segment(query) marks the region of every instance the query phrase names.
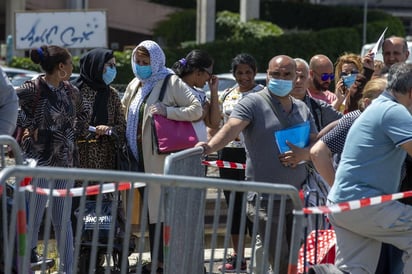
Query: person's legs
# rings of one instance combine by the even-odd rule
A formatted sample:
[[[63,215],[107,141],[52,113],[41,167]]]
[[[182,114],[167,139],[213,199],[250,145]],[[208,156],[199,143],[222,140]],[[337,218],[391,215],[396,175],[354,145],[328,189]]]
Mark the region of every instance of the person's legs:
[[[157,267],[163,268],[163,260],[164,262],[163,253],[163,223],[159,223],[160,227],[160,234],[158,250],[157,257],[157,264],[152,260],[154,259],[155,241],[156,223],[152,224],[149,224],[149,235],[150,251],[152,262],[152,266],[157,265]]]
[[[33,249],[37,248],[38,240],[40,229],[43,219],[44,213],[47,203],[48,197],[45,195],[40,195],[33,192],[29,193],[27,203],[28,201],[28,230],[32,232],[32,236],[31,247]],[[48,187],[46,180],[42,179],[34,179],[32,182],[33,186],[42,187]],[[33,217],[33,223],[31,221]]]
[[[73,235],[71,221],[70,217],[71,211],[71,202],[72,202],[70,197],[53,197],[52,206],[52,220],[55,232],[56,239],[60,257],[60,271],[66,273],[66,274],[73,273],[73,264],[74,262],[73,257],[74,253],[73,240]],[[66,189],[66,187],[70,188],[73,186],[73,182],[70,182],[62,180],[56,180],[54,188],[59,189]],[[64,235],[61,233],[65,233]]]
[[[270,268],[268,259],[265,264],[264,258],[265,252],[264,254],[263,241],[262,237],[260,233],[262,225],[265,229],[266,225],[265,218],[263,217],[267,214],[262,215],[256,206],[255,200],[251,201],[248,201],[247,206],[247,215],[250,220],[254,223],[256,214],[258,214],[257,231],[254,249],[253,259],[251,273],[256,274],[266,274]]]
[[[403,263],[402,259],[403,251],[402,251],[396,247],[390,244],[384,243],[382,243],[382,246],[380,255],[377,268],[375,274],[385,274],[389,273],[394,274],[402,274],[403,270]]]
[[[156,235],[156,227],[157,223],[151,223],[148,221],[149,243],[150,247],[150,251],[151,263],[144,266],[143,272],[147,272],[151,271],[151,266],[156,266],[156,268],[163,268],[164,257],[163,250],[163,223],[159,223],[160,227],[159,243],[157,256],[157,260],[155,263],[154,258],[155,239]],[[148,191],[145,186],[144,188],[138,188],[141,197],[144,197],[144,195],[147,195],[146,191]],[[147,220],[150,220],[149,214],[147,211]]]
[[[230,231],[231,235],[232,247],[234,251],[234,254],[243,258],[245,242],[244,240],[242,244],[239,248],[240,231],[241,227],[241,221],[242,215],[246,214],[246,207],[242,206],[243,198],[245,198],[242,192],[234,192],[232,197],[234,197],[233,211],[232,216],[232,222]],[[253,227],[253,223],[245,215],[246,221],[244,232],[245,236],[247,232],[250,231],[250,228]],[[231,193],[230,191],[223,191],[226,199],[228,207],[230,202]]]
[[[246,263],[244,257],[244,247],[245,249],[244,240],[241,246],[239,246],[241,217],[247,211],[242,205],[243,193],[239,192],[234,192],[234,200],[232,216],[232,222],[230,230],[231,236],[231,241],[233,252],[229,260],[225,264],[225,269],[230,270],[235,269],[237,257],[242,260],[241,270],[246,270]],[[218,155],[220,160],[239,163],[245,163],[246,159],[244,148],[223,148]],[[220,168],[219,171],[220,178],[224,179],[228,179],[241,181],[245,180],[245,171],[240,169],[236,169]],[[230,203],[231,191],[223,191],[228,208]],[[245,233],[251,225],[250,219],[246,218],[246,222]],[[223,269],[222,265],[219,269]]]
[[[334,216],[330,216],[330,220],[333,225],[336,235],[336,251],[335,264],[340,270],[355,274],[370,274],[375,273],[375,271],[378,259],[380,253],[381,243],[375,240],[358,235],[344,228],[340,227],[338,223],[335,221]]]
[[[412,244],[410,240],[412,236],[412,207],[395,201],[391,201],[385,203],[347,212],[331,214],[330,219],[335,229],[337,237],[337,248],[338,250],[336,258],[338,266],[343,270],[353,273],[357,273],[361,270],[366,271],[358,273],[375,273],[381,242],[385,242],[393,245],[404,251],[403,259],[405,264],[404,269],[404,273],[412,273]]]
[[[279,273],[287,273],[288,269],[289,259],[289,249],[291,237],[292,225],[291,221],[293,221],[293,206],[291,201],[286,201],[286,209],[284,213],[285,220],[284,218],[283,232],[281,240],[281,250],[276,250],[278,229],[281,213],[279,212],[280,208],[280,200],[275,200],[274,202],[272,219],[270,232],[269,249],[269,261],[271,264],[273,270],[275,270],[274,260],[276,252],[280,252],[280,258]]]
[[[272,268],[274,268],[275,253],[280,251],[280,258],[279,273],[287,273],[288,269],[289,249],[289,243],[292,224],[288,222],[294,219],[289,217],[294,209],[291,202],[286,202],[286,210],[285,212],[286,216],[283,228],[283,233],[281,246],[281,250],[276,250],[278,228],[280,213],[279,211],[280,207],[280,201],[276,199],[273,203],[273,213],[272,217],[267,216],[268,208],[268,201],[266,200],[261,201],[260,209],[255,208],[255,202],[248,202],[248,216],[252,221],[257,211],[259,215],[259,220],[258,229],[259,239],[257,239],[256,244],[254,258],[254,273],[259,274],[265,274]],[[270,232],[269,239],[267,239],[266,232],[266,226],[270,224]],[[264,263],[265,254],[267,249],[268,263]],[[266,241],[268,241],[267,245],[266,247]]]

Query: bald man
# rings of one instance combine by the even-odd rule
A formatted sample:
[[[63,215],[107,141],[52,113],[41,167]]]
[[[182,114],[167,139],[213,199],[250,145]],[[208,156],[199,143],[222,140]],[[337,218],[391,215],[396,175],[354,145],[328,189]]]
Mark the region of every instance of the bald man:
[[[335,76],[334,73],[334,67],[332,62],[326,55],[318,54],[313,56],[310,60],[309,65],[310,70],[309,71],[309,87],[308,92],[311,97],[327,102],[329,104],[333,105],[333,103],[337,101],[337,97],[333,92],[329,91],[329,87]]]
[[[388,70],[393,64],[401,62],[405,62],[408,58],[410,53],[408,49],[407,41],[403,37],[393,36],[392,37],[386,38],[383,44],[382,45],[382,53],[384,61],[385,66],[386,66]]]
[[[227,122],[208,143],[200,143],[196,146],[202,146],[206,155],[221,149],[229,142],[235,139],[242,132],[244,136],[247,153],[246,166],[246,180],[276,183],[281,184],[290,184],[299,189],[307,176],[307,171],[305,165],[298,165],[301,161],[308,160],[310,156],[308,148],[299,148],[290,144],[291,150],[284,153],[280,152],[273,134],[282,129],[308,121],[310,126],[310,145],[315,140],[317,131],[311,112],[302,101],[289,96],[296,82],[296,62],[290,56],[280,55],[272,58],[269,62],[267,72],[267,87],[260,91],[250,94],[242,99],[234,108]],[[269,258],[270,262],[273,268],[279,214],[280,200],[274,200],[273,216],[268,216],[267,207],[269,198],[267,194],[251,192],[248,196],[247,214],[249,219],[254,221],[254,216],[259,212],[259,228],[258,235],[263,243],[265,239],[265,229],[269,218],[273,224],[270,231]],[[280,273],[287,273],[289,249],[287,243],[290,239],[293,216],[293,207],[290,201],[286,204],[286,231],[283,236],[282,243]],[[261,245],[256,247],[256,264],[255,273],[267,273],[268,268],[263,269]],[[255,201],[260,200],[260,209],[256,209]]]

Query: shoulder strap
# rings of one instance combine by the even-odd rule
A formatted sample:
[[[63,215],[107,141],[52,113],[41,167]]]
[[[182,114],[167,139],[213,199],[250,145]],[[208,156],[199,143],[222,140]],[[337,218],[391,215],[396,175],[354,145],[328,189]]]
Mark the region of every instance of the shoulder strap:
[[[224,102],[227,96],[234,90],[235,90],[236,87],[234,87],[226,89],[220,98],[220,101],[223,102]]]
[[[280,112],[272,102],[268,94],[264,92],[260,92],[257,94],[261,95],[264,100],[268,103],[275,115],[278,119],[284,128],[289,127],[290,124],[289,123],[282,115],[279,115]]]
[[[161,102],[163,100],[166,88],[167,83],[169,78],[170,78],[172,74],[168,74],[164,79],[164,80],[161,87],[159,95],[159,101]]]
[[[315,114],[314,117],[315,123],[319,132],[321,129],[322,114],[321,109],[318,103],[316,100],[309,96],[309,100],[312,108]]]

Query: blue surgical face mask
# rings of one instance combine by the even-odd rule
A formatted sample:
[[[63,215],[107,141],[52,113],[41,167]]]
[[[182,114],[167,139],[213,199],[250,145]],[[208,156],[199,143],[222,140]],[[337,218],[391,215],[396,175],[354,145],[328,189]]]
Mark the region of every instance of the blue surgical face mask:
[[[142,79],[146,79],[150,77],[152,74],[151,65],[143,66],[141,66],[137,64],[135,64],[135,70],[138,77]]]
[[[351,75],[343,76],[342,75],[343,83],[347,88],[350,88],[354,83],[356,79],[357,74],[349,74]]]
[[[108,85],[113,82],[117,74],[117,71],[115,67],[112,68],[108,66],[107,68],[106,66],[106,70],[103,74],[102,78],[106,85]]]
[[[291,91],[293,87],[293,83],[292,80],[275,79],[271,78],[269,81],[268,87],[269,91],[273,93],[275,95],[281,97],[287,96]]]

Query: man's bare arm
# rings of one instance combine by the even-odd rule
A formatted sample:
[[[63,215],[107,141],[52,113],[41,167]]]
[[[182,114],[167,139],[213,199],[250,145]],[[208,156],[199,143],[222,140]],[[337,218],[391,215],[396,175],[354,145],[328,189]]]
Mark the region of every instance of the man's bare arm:
[[[195,146],[202,146],[204,149],[204,154],[210,154],[223,148],[227,144],[231,141],[238,137],[241,132],[249,123],[249,121],[242,120],[235,118],[230,118],[221,129],[213,136],[209,142],[200,142]]]
[[[323,141],[319,140],[312,147],[310,151],[310,154],[312,162],[319,173],[325,180],[330,186],[332,186],[334,182],[335,176],[335,170],[332,163],[331,152],[327,146]]]

